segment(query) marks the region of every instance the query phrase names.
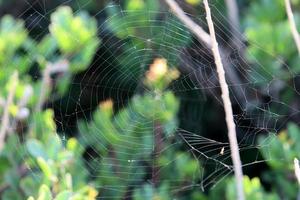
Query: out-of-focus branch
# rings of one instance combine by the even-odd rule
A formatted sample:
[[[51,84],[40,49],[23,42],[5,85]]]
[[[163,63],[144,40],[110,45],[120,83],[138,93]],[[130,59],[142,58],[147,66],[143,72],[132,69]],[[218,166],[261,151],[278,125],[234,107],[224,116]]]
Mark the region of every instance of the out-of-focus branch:
[[[239,19],[239,13],[237,4],[236,0],[225,0],[226,5],[227,9],[228,17],[230,21],[230,25],[238,29],[240,28]]]
[[[292,12],[290,0],[285,0],[285,5],[288,18],[291,30],[295,43],[297,47],[298,53],[300,56],[300,36],[298,30],[297,32],[296,24],[294,18],[293,12]]]
[[[13,101],[18,83],[18,73],[19,72],[15,71],[12,76],[11,82],[12,80],[12,85],[11,85],[7,99],[4,108],[4,110],[1,123],[0,136],[0,150],[2,150],[4,146],[6,133],[9,128],[9,122],[10,124],[9,117],[9,109]]]
[[[237,200],[244,200],[243,179],[242,165],[239,153],[239,149],[237,140],[235,123],[234,120],[232,107],[229,92],[228,86],[226,81],[224,68],[223,65],[216,38],[213,21],[212,20],[210,8],[207,0],[203,0],[206,12],[206,17],[209,29],[211,39],[212,43],[212,50],[214,57],[221,89],[222,93],[222,99],[224,106],[227,127],[228,129],[228,135],[230,144],[231,154],[232,159],[234,168],[234,172],[236,180],[237,196]]]
[[[226,5],[227,9],[229,24],[232,35],[232,39],[231,40],[233,44],[235,47],[236,48],[240,50],[243,50],[243,39],[242,35],[240,31],[240,26],[239,11],[238,6],[236,0],[225,0]]]
[[[67,71],[69,67],[69,62],[66,60],[62,60],[55,63],[48,63],[46,66],[46,67],[43,72],[42,82],[41,86],[39,99],[35,109],[36,112],[40,112],[44,104],[48,93],[50,92],[51,88],[51,74],[58,73],[62,73]]]

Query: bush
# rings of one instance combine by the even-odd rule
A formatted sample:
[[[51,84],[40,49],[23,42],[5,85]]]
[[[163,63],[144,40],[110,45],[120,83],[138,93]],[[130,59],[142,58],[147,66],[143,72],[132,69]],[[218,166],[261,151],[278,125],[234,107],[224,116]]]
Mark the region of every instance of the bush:
[[[198,72],[215,85],[212,72],[206,73],[207,66],[211,67],[210,54],[194,41],[192,34],[174,17],[162,11],[160,0],[126,0],[119,5],[111,1],[105,9],[105,18],[96,18],[84,11],[76,12],[69,6],[60,6],[51,13],[48,29],[40,34],[40,38],[33,38],[25,22],[8,15],[2,17],[0,23],[0,83],[3,87],[0,91],[0,111],[2,118],[0,140],[0,198],[6,200],[34,200],[63,199],[88,200],[99,198],[140,200],[145,199],[174,199],[189,200],[223,199],[236,200],[235,180],[232,175],[227,176],[227,171],[232,172],[228,144],[204,137],[202,132],[227,132],[218,118],[220,112],[209,104],[199,105],[202,90],[211,89],[214,98],[216,93],[205,84],[201,89]],[[268,168],[263,171],[261,178],[257,172],[248,176],[244,176],[244,191],[247,199],[296,199],[299,188],[294,172],[293,160],[298,157],[300,149],[300,129],[296,123],[290,122],[293,115],[290,108],[297,110],[297,77],[299,59],[291,36],[282,1],[257,0],[250,3],[242,3],[248,9],[242,16],[245,35],[249,44],[245,49],[246,60],[254,66],[246,76],[257,96],[267,95],[265,83],[281,80],[284,84],[285,90],[280,87],[276,93],[283,101],[279,102],[284,108],[268,102],[250,102],[252,110],[233,105],[243,112],[235,117],[252,118],[246,126],[252,133],[263,128],[265,132],[254,138],[251,148],[257,149],[256,157],[261,156]],[[255,114],[264,118],[262,123],[266,122],[265,118],[271,119],[273,129],[278,130],[279,115],[288,117],[278,134],[269,132],[268,126],[251,128]],[[199,121],[206,122],[213,118],[213,130],[209,130],[204,122],[199,125],[196,111],[200,106],[205,112]],[[72,133],[58,127],[69,120],[68,115],[74,115]],[[192,124],[198,134],[190,134],[188,141],[182,134],[182,127],[188,127]],[[248,130],[243,129],[243,121],[237,131],[244,134],[242,140],[247,146],[240,150],[247,150]],[[193,10],[200,7],[200,0],[185,0],[187,7]],[[85,87],[90,87],[93,92],[98,93],[101,87],[111,88],[91,97],[86,93]],[[209,191],[204,191],[204,180],[212,183],[214,187]],[[281,57],[291,67],[287,70],[278,59],[274,59],[275,55]],[[192,105],[185,105],[187,97],[197,102]],[[98,76],[109,77],[98,85]],[[98,60],[104,61],[108,65],[97,65]],[[74,100],[74,112],[68,105]],[[96,97],[96,108],[90,106]],[[195,70],[187,60],[199,67]],[[257,48],[256,42],[262,45],[265,49]],[[215,8],[219,7],[221,1],[216,1]],[[222,181],[217,180],[220,170]],[[195,60],[199,52],[204,54]],[[244,154],[245,160],[252,155]],[[81,102],[85,97],[89,102]],[[120,90],[127,91],[119,95]],[[189,57],[182,59],[182,54]],[[296,107],[289,107],[289,102]],[[205,61],[199,64],[198,59]],[[98,2],[94,1],[90,5],[94,5]],[[79,119],[76,115],[84,115]],[[300,5],[295,1],[295,7]],[[65,97],[67,103],[62,102]],[[91,12],[96,8],[90,8]],[[271,101],[273,96],[269,94]]]

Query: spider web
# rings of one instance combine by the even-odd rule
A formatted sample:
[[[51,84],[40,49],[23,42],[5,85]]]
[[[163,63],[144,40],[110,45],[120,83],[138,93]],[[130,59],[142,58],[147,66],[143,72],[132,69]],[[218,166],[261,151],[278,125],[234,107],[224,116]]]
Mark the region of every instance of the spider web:
[[[115,2],[96,12],[93,16],[98,19],[106,17],[106,20],[98,20],[98,33],[102,41],[101,46],[106,50],[97,53],[91,67],[70,84],[80,89],[80,95],[76,98],[68,94],[67,101],[63,100],[52,106],[59,111],[55,120],[60,127],[63,141],[66,137],[65,132],[69,130],[76,130],[77,125],[67,121],[62,122],[63,118],[83,120],[89,122],[89,126],[97,128],[93,120],[93,111],[96,103],[103,101],[107,97],[111,97],[116,105],[121,109],[125,107],[130,110],[130,102],[132,94],[138,94],[150,90],[141,84],[142,77],[134,76],[133,68],[125,69],[114,66],[115,63],[120,63],[123,56],[127,56],[128,63],[140,67],[134,69],[146,72],[149,67],[149,59],[160,57],[167,59],[171,66],[179,69],[181,76],[171,84],[170,88],[181,101],[180,115],[178,115],[179,126],[171,132],[176,139],[158,153],[163,154],[169,149],[177,145],[189,152],[192,157],[199,162],[198,172],[196,172],[191,184],[183,186],[179,184],[181,180],[173,179],[169,193],[188,190],[205,190],[214,186],[233,172],[229,145],[227,141],[227,135],[222,136],[223,141],[218,141],[208,135],[211,130],[204,130],[206,127],[219,126],[217,117],[224,116],[218,80],[213,58],[210,54],[208,49],[195,39],[179,20],[166,8],[161,8],[159,12],[150,11],[143,13],[137,13],[137,16],[144,15],[146,27],[137,27],[140,21],[138,17],[125,21],[120,21],[119,26],[124,27],[125,37],[119,38],[112,34],[114,28],[118,29],[120,27],[108,27],[112,21],[122,17],[133,11],[123,9],[121,3]],[[222,59],[228,63],[239,79],[234,79],[230,76],[229,84],[234,110],[234,116],[238,134],[240,153],[254,150],[255,154],[250,161],[243,162],[243,170],[265,161],[259,154],[260,146],[256,144],[257,135],[269,133],[278,133],[290,118],[299,114],[299,110],[285,102],[274,91],[278,84],[289,88],[295,96],[299,95],[295,83],[287,84],[286,81],[294,81],[297,75],[292,69],[279,58],[264,50],[264,47],[257,44],[251,44],[255,49],[263,52],[270,56],[284,67],[285,76],[279,76],[269,73],[267,67],[256,60],[255,56],[251,57],[252,62],[250,65],[244,54],[243,49],[236,49],[227,38],[234,37],[226,24],[230,23],[227,19],[224,6],[220,11],[220,4],[211,1],[210,5],[217,17],[213,17],[217,31],[217,38],[221,45],[227,48],[228,54]],[[38,26],[40,30],[35,39],[48,32],[41,22],[49,23],[49,16],[55,9],[46,9],[47,0],[30,2],[25,0],[28,9],[20,15],[25,21],[30,32]],[[136,176],[147,174],[139,174],[139,169],[147,169],[159,167],[161,171],[169,166],[160,167],[153,160],[141,159],[140,155],[127,155],[130,159],[123,160],[119,158],[114,158],[115,163],[128,163],[127,167],[118,172],[122,174],[127,174],[127,181]],[[86,164],[93,172],[92,177],[101,179],[97,166],[104,160],[112,159],[107,152],[102,154],[95,149],[86,154],[88,161],[94,160],[93,166],[86,160]],[[138,136],[131,138],[121,137],[124,141],[119,143],[120,149],[137,147],[141,152],[155,150],[155,140],[148,146],[144,146],[133,141],[138,141]],[[134,118],[132,124],[128,124],[128,129],[136,129],[135,125],[141,123],[150,130],[155,130],[155,120],[145,121],[145,119]],[[89,0],[82,4],[76,1],[63,1],[61,5],[75,4],[75,13],[85,10],[93,2]],[[134,35],[129,32],[128,27],[150,30],[146,36]],[[118,191],[122,185],[100,185],[94,185],[100,190]],[[209,116],[205,111],[206,105],[211,105],[211,101],[215,104],[214,109],[216,109],[220,116]],[[114,145],[108,140],[103,142],[103,137],[94,137],[95,142],[109,151],[107,146]],[[205,26],[205,12],[197,16],[189,15],[198,24]],[[203,103],[199,110],[192,110],[193,116],[188,116],[191,112],[186,105],[193,105],[199,102]],[[82,101],[87,98],[86,90],[95,96],[89,101],[89,105],[82,105]],[[65,111],[69,104],[76,104],[74,111],[69,112]],[[120,10],[110,17],[107,13],[110,8]],[[145,48],[138,48],[132,39],[145,45]],[[126,187],[131,188],[139,187],[141,183],[132,183]],[[180,156],[175,156],[169,165],[173,165]],[[163,27],[158,36],[155,30],[158,26]],[[169,141],[171,137],[164,135],[161,141]],[[216,132],[222,134],[227,131],[220,130],[216,127]],[[154,184],[152,180],[155,174],[147,180],[150,184]],[[208,120],[196,121],[206,115]],[[122,118],[116,118],[116,123],[122,123]],[[173,43],[163,43],[164,40],[168,41],[171,37]],[[84,142],[86,133],[80,133]],[[182,45],[185,40],[189,40],[188,45]],[[27,10],[35,11],[28,16]],[[183,123],[190,120],[189,127]],[[210,123],[201,128],[201,123]],[[269,77],[263,76],[262,72],[267,73]],[[149,139],[154,140],[156,136],[152,135]],[[102,200],[111,196],[101,196]],[[112,70],[115,70],[117,75],[113,75]],[[161,41],[155,39],[162,36]],[[99,135],[104,134],[99,129]],[[119,166],[112,164],[111,168]],[[246,44],[241,48],[247,48]],[[201,4],[200,9],[204,10]],[[150,166],[144,163],[151,163]],[[121,154],[127,152],[117,152]]]

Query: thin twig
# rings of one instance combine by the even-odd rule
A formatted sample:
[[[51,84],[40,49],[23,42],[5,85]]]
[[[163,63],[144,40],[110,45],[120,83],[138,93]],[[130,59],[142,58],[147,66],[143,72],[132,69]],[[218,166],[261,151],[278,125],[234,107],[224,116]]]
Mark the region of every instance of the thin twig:
[[[198,40],[204,44],[207,49],[211,51],[212,45],[211,38],[210,40],[210,35],[201,27],[197,24],[190,18],[186,15],[179,5],[173,0],[165,0],[166,3],[169,7],[175,16],[193,33],[194,33]],[[245,99],[249,99],[245,88],[243,83],[239,76],[228,61],[227,58],[229,54],[225,49],[219,48],[222,58],[224,58],[223,63],[230,83],[235,85],[237,87],[233,87],[234,93],[236,97],[239,101],[240,106],[243,108],[246,106],[244,102]]]
[[[178,5],[174,0],[165,0],[165,1],[168,5],[172,11],[185,25],[188,29],[194,33],[197,37],[201,41],[210,49],[212,45],[211,44],[211,40],[209,35],[205,30],[190,19]]]
[[[18,73],[19,72],[15,71],[12,76],[11,82],[12,80],[12,85],[11,85],[7,99],[4,108],[4,110],[2,118],[0,133],[0,151],[2,150],[4,146],[6,133],[9,128],[9,109],[13,101],[18,83]]]
[[[285,5],[288,18],[292,34],[297,47],[298,53],[300,56],[300,36],[298,30],[297,32],[296,24],[294,18],[293,12],[292,12],[290,0],[285,0]]]
[[[184,23],[186,27],[196,35],[198,39],[204,43],[208,47],[212,50],[215,60],[216,66],[222,93],[222,98],[224,106],[228,130],[228,134],[230,143],[231,152],[236,180],[236,183],[238,195],[238,199],[241,200],[245,199],[243,189],[243,177],[242,166],[240,158],[238,144],[237,142],[235,126],[231,104],[231,101],[229,95],[229,91],[227,83],[225,77],[225,73],[221,57],[220,51],[222,52],[223,58],[224,56],[223,50],[219,50],[214,29],[213,22],[211,17],[210,10],[207,0],[204,1],[207,14],[207,18],[210,34],[206,33],[202,28],[191,20],[182,10],[174,0],[165,0],[165,1],[171,9],[174,14]],[[232,71],[226,61],[227,70],[230,76]]]
[[[33,94],[33,89],[31,85],[27,85],[27,87],[26,85],[22,96],[17,105],[18,105],[18,109],[19,108],[25,107],[28,103]]]
[[[214,56],[219,80],[222,93],[222,99],[224,106],[227,127],[232,159],[233,163],[235,178],[236,178],[237,198],[239,200],[245,200],[244,194],[243,185],[243,177],[242,166],[240,157],[239,152],[238,141],[237,143],[236,129],[233,114],[231,102],[229,94],[229,91],[225,76],[225,73],[223,65],[216,38],[214,26],[209,5],[207,0],[203,0],[206,12],[206,17],[209,30],[212,43],[212,51]]]

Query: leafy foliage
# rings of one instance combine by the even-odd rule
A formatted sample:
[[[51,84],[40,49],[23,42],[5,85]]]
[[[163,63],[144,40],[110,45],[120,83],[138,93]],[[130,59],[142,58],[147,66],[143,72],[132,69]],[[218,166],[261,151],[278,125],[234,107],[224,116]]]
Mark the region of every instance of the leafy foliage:
[[[286,63],[293,72],[299,72],[299,60],[297,52],[289,26],[288,20],[285,13],[284,1],[276,0],[275,1],[269,0],[260,0],[253,3],[250,7],[244,21],[245,30],[245,34],[250,44],[247,50],[247,56],[248,60],[256,64],[260,64],[253,71],[251,78],[259,85],[263,85],[266,81],[270,81],[275,77],[279,79],[287,79],[291,77],[283,62],[281,62],[275,57],[280,57],[288,63]],[[272,11],[276,10],[276,12]]]
[[[1,90],[1,96],[7,96],[12,89],[12,83],[17,81],[16,93],[12,103],[9,108],[11,118],[15,118],[17,123],[23,124],[28,122],[27,133],[19,137],[17,133],[7,135],[7,140],[0,156],[1,162],[1,184],[5,189],[1,195],[1,199],[24,199],[32,195],[29,199],[53,199],[95,199],[98,193],[93,187],[87,184],[88,174],[82,157],[84,150],[75,138],[63,139],[57,134],[54,120],[53,111],[49,110],[41,112],[35,112],[31,115],[28,114],[34,111],[38,98],[34,93],[39,93],[47,88],[41,88],[44,80],[34,81],[28,73],[33,64],[37,62],[41,70],[45,70],[46,67],[50,67],[53,73],[64,72],[64,77],[70,77],[68,74],[76,73],[85,69],[89,65],[98,45],[100,40],[96,36],[97,32],[95,20],[90,18],[86,13],[81,13],[77,16],[73,17],[72,10],[68,7],[61,7],[52,14],[52,22],[50,26],[50,34],[45,35],[41,41],[34,41],[29,37],[22,21],[16,20],[10,16],[6,16],[1,19],[0,33],[1,37],[1,59],[0,63],[1,75],[10,74],[17,68],[21,76],[19,80],[15,80],[11,77],[5,76],[0,77],[0,82],[6,85],[5,90]],[[64,59],[71,71],[63,70],[64,64],[48,64],[51,62],[59,62]],[[62,84],[68,84],[69,81],[63,82],[58,81],[57,87],[62,87]],[[51,87],[51,85],[44,85],[44,87]],[[24,52],[20,53],[22,47]],[[57,55],[57,50],[61,51]]]
[[[198,176],[200,168],[199,163],[195,160],[186,152],[182,151],[177,147],[171,148],[163,153],[156,155],[153,159],[153,146],[161,146],[160,148],[171,146],[177,122],[175,116],[178,109],[178,103],[173,93],[168,91],[154,91],[146,93],[142,96],[139,95],[134,97],[128,107],[113,115],[112,101],[108,101],[100,104],[100,109],[94,114],[93,121],[89,123],[83,122],[80,123],[80,132],[89,134],[82,135],[81,140],[87,147],[92,146],[97,152],[101,160],[96,159],[93,168],[97,177],[102,177],[96,182],[100,185],[106,186],[106,190],[99,192],[106,197],[117,199],[126,195],[131,186],[144,180],[149,172],[149,167],[157,167],[162,170],[159,174],[159,184],[158,189],[149,184],[145,184],[140,188],[133,188],[133,197],[138,200],[143,198],[172,199],[168,187],[177,187],[173,183],[177,184],[177,180],[181,180],[182,184],[189,184],[191,180]],[[158,76],[156,80],[150,79],[148,83],[151,88],[166,83],[169,77],[163,76]],[[167,138],[169,139],[161,141],[158,145],[156,137]],[[114,187],[118,187],[118,190],[113,190]],[[154,62],[153,66],[160,63]],[[154,66],[152,70],[158,70]],[[154,165],[150,162],[154,159]],[[149,124],[153,121],[155,125]],[[169,71],[166,66],[166,73]],[[132,175],[129,179],[128,180],[128,175]],[[175,161],[172,156],[176,156]],[[143,167],[140,166],[144,162]]]
[[[70,59],[70,66],[72,72],[76,72],[84,70],[88,65],[90,63],[93,56],[99,43],[97,36],[96,38],[97,30],[97,25],[95,19],[90,18],[87,13],[83,12],[75,16],[73,16],[72,10],[68,7],[60,7],[56,12],[52,14],[51,19],[51,23],[49,28],[52,35],[56,41],[58,46],[62,53]]]
[[[105,10],[105,20],[92,18],[86,11],[74,12],[69,6],[61,6],[52,12],[49,26],[39,39],[33,39],[24,22],[9,15],[3,16],[0,22],[0,83],[3,87],[0,91],[0,114],[3,115],[7,99],[15,84],[17,85],[14,97],[8,108],[10,123],[6,133],[5,143],[0,153],[0,195],[2,200],[51,200],[92,200],[98,198],[124,199],[129,197],[135,200],[150,199],[211,200],[223,198],[229,200],[236,199],[235,182],[232,176],[227,177],[210,192],[204,193],[200,187],[195,187],[206,174],[204,163],[185,148],[177,133],[181,123],[177,117],[182,105],[179,99],[169,87],[181,75],[177,69],[182,49],[189,50],[193,38],[187,29],[173,16],[163,14],[159,0],[124,0],[119,6],[110,1]],[[276,77],[290,86],[284,91],[278,91],[286,103],[296,100],[291,93],[293,74],[299,73],[299,59],[288,25],[282,0],[255,0],[249,4],[247,10],[242,17],[246,37],[249,44],[246,48],[246,58],[254,67],[248,75],[259,89]],[[114,100],[101,101],[89,120],[80,120],[77,124],[78,132],[69,137],[64,131],[58,132],[56,124],[61,123],[54,115],[54,110],[46,108],[59,97],[65,95],[71,87],[71,82],[74,77],[89,69],[95,56],[103,56],[106,62],[105,54],[96,55],[97,50],[104,47],[117,53],[114,66],[108,66],[121,72],[122,84],[117,83],[126,89],[134,83],[143,85],[144,90],[133,95],[122,109],[116,105]],[[269,167],[261,177],[244,177],[245,192],[247,199],[267,199],[271,200],[284,199],[295,199],[299,189],[294,175],[293,160],[299,156],[300,127],[290,122],[278,135],[271,133],[261,136],[257,142],[262,155]],[[111,35],[110,39],[118,41],[113,44],[103,42],[98,33],[98,24]],[[201,0],[185,0],[188,8],[199,7]],[[99,1],[91,1],[90,11],[95,11]],[[18,79],[11,76],[16,70],[20,74]],[[281,57],[289,68],[284,63],[273,57]],[[89,159],[90,150],[93,154],[93,160]],[[80,7],[85,1],[76,1]],[[299,6],[299,1],[294,1],[294,6]],[[265,183],[269,185],[268,191],[264,187]],[[42,100],[40,108],[36,106]],[[299,17],[296,12],[296,22]]]
[[[293,160],[299,156],[299,151],[300,145],[296,142],[299,141],[300,132],[300,128],[295,124],[292,123],[288,125],[287,130],[283,131],[277,136],[271,134],[267,137],[261,137],[259,142],[262,146],[262,153],[265,158],[272,169],[272,171],[270,171],[265,174],[266,180],[271,183],[273,183],[276,190],[281,191],[282,189],[282,195],[290,198],[291,199],[296,198],[297,193],[298,189],[298,185],[296,181],[290,181],[290,176],[294,177],[294,171]]]

